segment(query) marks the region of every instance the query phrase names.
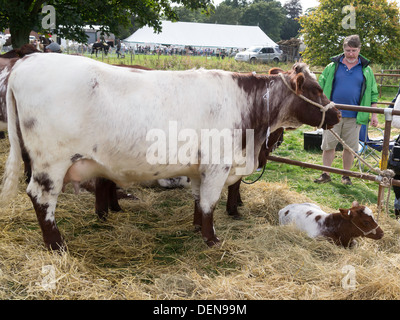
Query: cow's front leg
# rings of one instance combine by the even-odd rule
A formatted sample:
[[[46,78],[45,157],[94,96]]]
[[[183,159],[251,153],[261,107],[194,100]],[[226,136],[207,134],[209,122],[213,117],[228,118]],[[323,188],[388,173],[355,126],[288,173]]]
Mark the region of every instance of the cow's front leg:
[[[240,213],[238,211],[238,206],[242,204],[241,198],[240,195],[240,188],[241,180],[240,178],[237,182],[232,185],[228,187],[228,195],[226,209],[227,209],[227,213],[235,219],[240,219],[241,217]]]
[[[122,210],[118,203],[117,195],[116,190],[116,184],[108,179],[102,178],[95,178],[95,211],[99,218],[101,220],[105,221],[108,214],[108,210],[109,208],[113,211],[117,212]]]
[[[47,248],[53,250],[65,250],[64,242],[56,224],[55,217],[55,211],[58,195],[60,193],[62,186],[62,180],[57,183],[46,173],[33,173],[27,189],[27,193],[32,201],[43,236],[44,241]]]

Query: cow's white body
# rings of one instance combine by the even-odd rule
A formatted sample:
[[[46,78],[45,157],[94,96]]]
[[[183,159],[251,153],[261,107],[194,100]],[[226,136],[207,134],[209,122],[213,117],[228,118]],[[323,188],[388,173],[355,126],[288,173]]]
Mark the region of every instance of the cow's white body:
[[[18,97],[25,100],[16,102],[24,105],[24,113],[20,115],[20,123],[29,122],[36,118],[34,126],[40,127],[40,134],[21,126],[22,133],[29,152],[39,152],[42,148],[42,141],[45,136],[47,149],[60,151],[53,155],[60,159],[69,159],[77,153],[94,162],[86,164],[91,166],[97,163],[96,171],[100,171],[109,178],[122,185],[135,181],[141,181],[172,177],[179,175],[198,176],[202,169],[197,165],[168,164],[155,167],[147,162],[144,156],[154,141],[146,141],[146,134],[153,129],[164,131],[169,142],[170,121],[177,122],[177,132],[187,128],[197,131],[200,138],[202,129],[233,129],[235,124],[241,124],[241,114],[249,101],[242,101],[236,85],[228,73],[219,72],[217,77],[216,72],[203,70],[177,72],[159,71],[135,71],[101,64],[89,59],[62,59],[62,66],[58,55],[39,55],[16,66],[10,82],[12,90],[23,87],[31,73],[33,81],[39,84],[48,83],[49,87],[43,102],[43,93],[39,90],[18,92]],[[51,74],[40,72],[47,65],[58,64],[59,69]],[[58,80],[60,74],[63,74],[63,82]],[[76,70],[80,71],[81,76],[77,76]]]
[[[272,81],[266,76],[250,76],[244,80],[233,73],[215,70],[165,71],[146,71],[115,67],[86,58],[56,54],[32,54],[16,62],[8,79],[7,100],[8,128],[11,147],[1,198],[7,200],[16,189],[22,146],[31,158],[32,176],[27,191],[35,207],[46,243],[52,248],[57,248],[63,242],[55,224],[54,213],[58,195],[65,183],[82,181],[94,177],[104,177],[124,186],[133,181],[143,181],[180,176],[190,176],[195,203],[195,220],[202,228],[203,237],[211,245],[218,242],[213,229],[212,213],[224,185],[232,185],[242,176],[236,170],[244,164],[237,164],[235,156],[250,145],[242,146],[243,135],[233,135],[234,130],[253,129],[255,137],[254,145],[246,156],[247,175],[257,168],[257,158],[266,134],[282,127],[297,127],[304,122],[314,126],[321,121],[322,114],[317,107],[310,105],[306,113],[301,105],[308,105],[287,89],[281,80]],[[226,130],[232,132],[231,159],[226,159],[226,153],[213,149],[211,156],[219,153],[219,157],[205,158],[206,153],[201,140],[187,140],[178,135],[188,129],[199,138],[204,130],[215,130],[217,135]],[[165,164],[150,163],[147,156],[155,142],[147,135],[153,130],[163,133],[167,143],[165,150],[168,157],[175,159],[182,146],[198,155],[197,161],[186,163],[168,160]],[[306,78],[300,69],[289,79],[300,88]],[[326,124],[332,125],[338,122],[337,109],[327,111]],[[282,96],[271,94],[271,99],[265,102],[265,95],[270,89]],[[317,86],[315,79],[310,82],[312,87]],[[253,117],[256,110],[259,118]],[[282,98],[283,92],[289,93]]]

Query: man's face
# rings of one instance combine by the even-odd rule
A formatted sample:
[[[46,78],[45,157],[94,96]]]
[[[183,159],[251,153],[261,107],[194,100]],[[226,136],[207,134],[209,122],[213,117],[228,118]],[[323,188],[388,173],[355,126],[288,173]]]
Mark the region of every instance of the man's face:
[[[358,57],[360,52],[360,48],[354,48],[349,46],[345,46],[344,49],[344,53],[345,57],[349,62],[352,61],[358,60]]]

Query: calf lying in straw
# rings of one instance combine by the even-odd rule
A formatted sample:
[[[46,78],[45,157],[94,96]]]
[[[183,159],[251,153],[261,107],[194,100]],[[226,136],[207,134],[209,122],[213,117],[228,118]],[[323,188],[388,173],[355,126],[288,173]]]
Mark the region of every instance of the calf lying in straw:
[[[337,245],[347,247],[352,246],[356,243],[354,238],[362,236],[377,240],[382,238],[384,233],[373,217],[372,212],[368,207],[359,205],[357,201],[353,201],[351,209],[339,209],[341,212],[329,214],[323,211],[319,206],[310,203],[294,204],[289,205],[279,211],[279,224],[284,225],[294,223],[297,228],[306,232],[311,238],[322,237],[330,239]]]

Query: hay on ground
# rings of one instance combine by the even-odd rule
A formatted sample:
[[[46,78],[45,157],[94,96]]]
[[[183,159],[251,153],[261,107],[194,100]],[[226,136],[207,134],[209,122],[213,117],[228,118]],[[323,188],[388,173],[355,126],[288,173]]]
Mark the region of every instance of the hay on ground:
[[[208,249],[199,235],[192,230],[193,206],[190,189],[167,190],[143,188],[135,186],[128,190],[140,200],[120,200],[124,212],[110,214],[107,222],[99,222],[94,213],[94,196],[89,193],[73,194],[72,187],[60,195],[56,215],[57,222],[68,246],[68,252],[61,255],[46,251],[43,244],[42,237],[31,202],[25,192],[26,186],[21,178],[19,195],[7,206],[0,208],[0,299],[400,299],[400,245],[399,241],[400,227],[398,222],[381,213],[380,224],[386,234],[382,240],[359,239],[357,248],[349,249],[340,248],[326,241],[311,239],[291,226],[278,226],[277,212],[289,203],[311,201],[305,196],[292,191],[285,183],[273,183],[259,182],[241,187],[244,206],[239,208],[243,216],[242,220],[233,220],[225,212],[227,190],[223,194],[215,212],[215,225],[217,234],[222,240],[221,247]],[[343,280],[348,276],[355,281],[353,286]],[[337,208],[321,205],[324,209],[334,212]],[[5,156],[0,161],[0,171],[4,168]]]

